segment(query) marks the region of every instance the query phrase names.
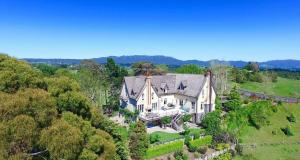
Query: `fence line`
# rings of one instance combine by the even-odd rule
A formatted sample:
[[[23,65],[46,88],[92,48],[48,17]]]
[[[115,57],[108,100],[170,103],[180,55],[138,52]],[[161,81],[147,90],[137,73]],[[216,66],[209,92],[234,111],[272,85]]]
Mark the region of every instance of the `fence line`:
[[[242,89],[239,89],[240,94],[244,96],[251,97],[256,97],[260,99],[272,99],[278,102],[279,101],[289,103],[300,103],[300,99],[298,98],[284,97],[280,96],[268,95],[263,93],[255,92],[250,91]]]

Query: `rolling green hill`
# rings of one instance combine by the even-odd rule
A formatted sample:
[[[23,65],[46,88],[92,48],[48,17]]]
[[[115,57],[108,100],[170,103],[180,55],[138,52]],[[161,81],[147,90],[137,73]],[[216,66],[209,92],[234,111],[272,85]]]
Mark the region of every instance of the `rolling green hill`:
[[[253,127],[247,126],[243,131],[240,137],[242,144],[247,145],[244,148],[244,154],[252,154],[252,159],[265,160],[263,159],[282,160],[293,160],[299,159],[300,155],[300,104],[284,104],[281,106],[279,106],[279,111],[270,117],[270,125],[265,126],[258,130]],[[289,125],[294,135],[292,136],[286,136],[281,130],[282,127],[287,127],[285,126]],[[296,118],[296,122],[289,122],[286,117],[293,113]],[[236,157],[235,160],[241,160],[246,159],[245,157]]]
[[[274,83],[275,82],[265,82],[261,83],[255,82],[248,82],[241,84],[237,84],[239,85],[241,89],[245,89],[251,91],[264,93],[270,95],[275,95],[280,96],[291,97],[300,98],[300,81],[298,80],[289,79],[278,77],[278,81]]]

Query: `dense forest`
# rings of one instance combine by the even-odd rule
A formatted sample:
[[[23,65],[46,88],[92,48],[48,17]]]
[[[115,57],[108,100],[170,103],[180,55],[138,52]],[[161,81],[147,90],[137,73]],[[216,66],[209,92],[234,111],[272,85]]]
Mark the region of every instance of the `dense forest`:
[[[98,99],[96,86],[106,86],[105,93],[110,98],[106,100],[106,105],[112,106],[106,110],[111,110],[117,105],[115,101],[117,94],[115,89],[119,86],[126,72],[110,61],[104,67],[93,63],[85,62],[81,66],[75,70],[71,70],[49,66],[41,65],[33,67],[25,62],[10,57],[6,55],[0,55],[0,137],[0,159],[79,159],[83,160],[110,159],[129,159],[130,156],[127,139],[121,133],[121,127],[109,120],[103,113],[102,105]],[[97,74],[102,76],[93,76]],[[113,82],[108,84],[108,81]]]

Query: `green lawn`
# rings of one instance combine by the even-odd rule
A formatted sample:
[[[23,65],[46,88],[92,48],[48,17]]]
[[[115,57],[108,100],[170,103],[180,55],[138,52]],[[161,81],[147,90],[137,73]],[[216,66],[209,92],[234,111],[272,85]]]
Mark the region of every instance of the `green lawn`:
[[[247,82],[242,84],[238,84],[242,89],[246,89],[250,91],[252,91],[264,93],[271,95],[285,96],[290,97],[295,97],[300,98],[300,81],[298,80],[287,79],[279,77],[278,76],[278,80],[276,83],[270,82],[256,83],[258,82]]]
[[[190,142],[191,145],[196,147],[199,148],[200,146],[207,145],[211,144],[212,140],[212,136],[204,136],[206,137],[196,139],[191,141]]]
[[[203,133],[206,131],[204,129],[196,128],[190,128],[190,135],[198,134]]]
[[[242,143],[247,145],[255,143],[256,147],[244,147],[244,154],[252,154],[256,158],[260,160],[268,159],[277,160],[288,160],[299,159],[300,155],[300,104],[284,104],[280,106],[278,112],[271,116],[270,119],[271,124],[268,126],[263,126],[259,131],[253,127],[248,126],[242,131],[241,136]],[[288,125],[290,125],[294,136],[287,136],[282,132],[280,128]],[[286,117],[292,112],[296,118],[296,123],[290,123]],[[241,157],[237,157],[234,159],[239,160],[244,159]],[[272,130],[278,133],[275,135],[272,134]],[[273,144],[276,143],[280,143],[282,142],[290,144]],[[299,142],[299,145],[294,143]]]
[[[157,131],[150,134],[153,135],[158,135],[159,137],[159,142],[161,142],[170,141],[175,139],[184,138],[184,136],[179,134],[180,133],[167,133],[165,132]]]
[[[174,152],[178,150],[181,150],[183,148],[184,142],[183,140],[179,140],[174,142],[158,145],[154,146],[149,148],[147,151],[145,158],[148,159],[156,157],[162,155]]]
[[[151,135],[158,135],[159,137],[159,142],[163,142],[170,141],[175,139],[184,138],[184,136],[179,134],[180,133],[169,133],[159,131],[151,133]],[[191,128],[190,131],[190,135],[199,134],[202,132],[204,132],[204,130],[199,128]]]

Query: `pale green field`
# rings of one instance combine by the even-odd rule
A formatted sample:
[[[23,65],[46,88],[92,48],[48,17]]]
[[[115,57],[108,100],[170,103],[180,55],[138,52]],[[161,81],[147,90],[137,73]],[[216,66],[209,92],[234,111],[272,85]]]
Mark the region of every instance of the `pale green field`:
[[[250,91],[265,93],[269,95],[273,95],[291,97],[295,97],[300,98],[300,81],[298,80],[287,79],[279,77],[278,76],[278,80],[276,83],[268,82],[259,83],[255,82],[247,82],[242,84],[238,84],[242,89],[246,89]]]

